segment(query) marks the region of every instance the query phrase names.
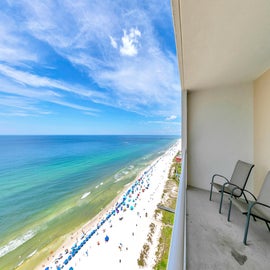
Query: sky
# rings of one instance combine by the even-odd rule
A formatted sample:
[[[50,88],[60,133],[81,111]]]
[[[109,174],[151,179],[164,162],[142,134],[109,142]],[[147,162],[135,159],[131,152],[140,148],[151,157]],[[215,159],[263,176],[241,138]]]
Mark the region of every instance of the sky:
[[[179,135],[181,118],[180,111],[181,95],[170,0],[101,0],[19,0],[2,0],[0,7],[0,135],[23,134],[157,134]]]

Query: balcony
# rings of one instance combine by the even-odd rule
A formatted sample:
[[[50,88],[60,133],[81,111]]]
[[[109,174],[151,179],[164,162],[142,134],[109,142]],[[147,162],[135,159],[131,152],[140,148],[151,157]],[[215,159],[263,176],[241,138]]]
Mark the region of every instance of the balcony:
[[[215,194],[213,202],[209,201],[209,185],[211,177],[216,171],[229,177],[235,163],[239,159],[255,164],[253,174],[247,186],[250,191],[258,196],[265,176],[270,169],[270,143],[269,139],[270,129],[269,121],[270,109],[270,63],[269,32],[270,19],[269,15],[270,1],[265,1],[258,6],[257,2],[244,0],[234,1],[219,1],[171,0],[182,90],[182,149],[188,149],[188,158],[180,180],[180,187],[168,267],[169,270],[188,269],[195,270],[200,269],[269,269],[268,256],[270,249],[270,235],[265,224],[251,220],[247,247],[242,243],[245,223],[245,216],[241,215],[236,209],[232,209],[231,223],[227,222],[228,203],[224,202],[223,215],[218,214],[218,194]],[[186,189],[186,185],[196,187]]]
[[[231,222],[227,222],[227,216],[229,203],[226,196],[223,206],[222,214],[218,214],[220,194],[213,192],[213,200],[209,202],[209,192],[200,189],[189,187],[187,190],[187,218],[186,222],[187,230],[187,269],[216,269],[214,270],[223,269],[253,269],[269,269],[270,239],[270,234],[264,222],[258,220],[255,222],[251,219],[248,236],[248,244],[246,247],[243,243],[244,229],[246,217],[240,213],[237,209],[232,206],[231,218]]]
[[[243,245],[244,228],[247,217],[243,215],[232,205],[231,222],[227,222],[227,216],[229,204],[228,197],[225,196],[222,210],[222,214],[218,214],[220,195],[214,191],[212,201],[209,201],[209,191],[197,188],[191,187],[186,188],[186,155],[184,155],[182,166],[182,173],[180,178],[180,182],[178,198],[168,265],[167,270],[182,270],[189,269],[194,270],[201,269],[209,270],[238,269],[241,267],[245,269],[269,269],[270,239],[270,234],[264,222],[251,220],[249,228],[248,239],[248,246]]]

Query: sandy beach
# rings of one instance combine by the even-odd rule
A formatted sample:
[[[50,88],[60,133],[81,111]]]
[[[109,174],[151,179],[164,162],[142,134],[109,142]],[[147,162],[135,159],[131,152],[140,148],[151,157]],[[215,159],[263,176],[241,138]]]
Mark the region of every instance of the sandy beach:
[[[150,230],[150,225],[156,222],[154,215],[158,204],[160,203],[165,183],[167,179],[170,167],[174,157],[180,149],[180,142],[178,142],[148,167],[131,183],[127,185],[125,190],[94,218],[77,231],[69,235],[61,248],[52,254],[48,254],[47,260],[39,265],[36,269],[48,270],[51,269],[83,270],[90,269],[141,269],[138,264],[138,260],[144,244],[146,243]],[[155,251],[158,243],[159,233],[157,225],[152,236],[152,240],[146,265],[143,269],[152,269],[155,262]]]

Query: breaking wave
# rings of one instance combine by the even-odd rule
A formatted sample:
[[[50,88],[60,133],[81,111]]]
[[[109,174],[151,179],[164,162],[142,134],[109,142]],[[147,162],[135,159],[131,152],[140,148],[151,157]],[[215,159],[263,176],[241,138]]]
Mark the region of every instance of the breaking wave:
[[[36,232],[30,230],[23,235],[19,237],[18,238],[11,241],[9,243],[2,247],[0,247],[0,257],[2,257],[8,253],[14,250],[32,238],[36,235]]]

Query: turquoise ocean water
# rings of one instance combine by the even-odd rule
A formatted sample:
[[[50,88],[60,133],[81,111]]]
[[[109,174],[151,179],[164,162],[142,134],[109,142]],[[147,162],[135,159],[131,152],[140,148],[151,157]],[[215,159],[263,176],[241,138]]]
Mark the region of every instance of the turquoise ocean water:
[[[81,225],[100,211],[102,207],[108,204],[126,184],[133,180],[140,171],[177,141],[178,137],[174,136],[0,136],[0,262],[0,269],[15,269],[43,250],[55,240]]]

